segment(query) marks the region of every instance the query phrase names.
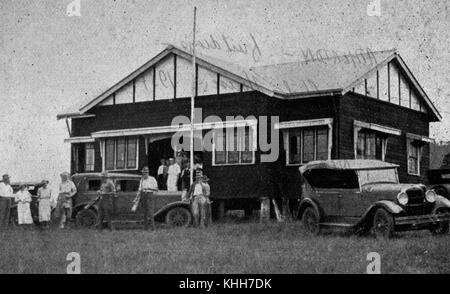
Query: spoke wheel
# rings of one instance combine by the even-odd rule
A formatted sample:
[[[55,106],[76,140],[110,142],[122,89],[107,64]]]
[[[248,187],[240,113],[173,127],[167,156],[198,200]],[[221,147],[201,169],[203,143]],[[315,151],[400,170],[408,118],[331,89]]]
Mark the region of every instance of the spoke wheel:
[[[443,221],[432,225],[430,228],[430,232],[434,235],[441,235],[448,234],[449,231],[450,221]],[[438,210],[437,213],[445,213],[450,211],[442,210]]]
[[[309,207],[305,209],[305,210],[302,217],[302,222],[306,230],[312,234],[315,235],[319,234],[320,232],[319,217],[317,213],[313,208]]]
[[[191,214],[189,210],[183,207],[175,207],[168,211],[166,215],[166,224],[172,227],[186,227],[190,225],[192,218]]]
[[[385,209],[379,208],[375,213],[373,220],[373,231],[377,237],[390,238],[392,235],[394,231],[394,223],[393,216],[388,212]]]
[[[77,213],[76,218],[76,223],[78,227],[86,228],[90,228],[95,227],[98,221],[97,213],[91,209],[83,209]]]

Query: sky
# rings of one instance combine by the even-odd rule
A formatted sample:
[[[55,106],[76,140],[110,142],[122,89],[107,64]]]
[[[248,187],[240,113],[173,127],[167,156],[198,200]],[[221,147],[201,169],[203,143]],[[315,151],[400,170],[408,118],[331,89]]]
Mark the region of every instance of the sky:
[[[160,52],[168,43],[183,46],[192,39],[193,6],[197,6],[197,39],[226,38],[231,45],[248,50],[198,49],[203,53],[245,66],[269,64],[293,61],[302,59],[302,50],[326,50],[348,53],[365,47],[373,51],[396,48],[428,95],[442,114],[443,121],[431,125],[431,136],[439,141],[450,141],[450,45],[450,1],[388,0],[317,0],[313,1],[299,0],[290,1],[268,0],[191,1],[107,0],[80,0],[80,13],[67,14],[67,6],[74,0],[0,0],[0,173],[10,173],[13,181],[50,179],[54,186],[57,182],[59,173],[69,169],[71,147],[63,140],[69,136],[64,120],[56,121],[56,115],[92,99]],[[367,6],[378,1],[380,5],[380,15],[368,15]]]

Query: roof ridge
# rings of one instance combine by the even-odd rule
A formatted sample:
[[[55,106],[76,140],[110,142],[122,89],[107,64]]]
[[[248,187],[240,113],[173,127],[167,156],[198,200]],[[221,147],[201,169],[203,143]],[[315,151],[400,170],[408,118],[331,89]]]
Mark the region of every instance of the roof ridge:
[[[250,70],[255,69],[274,66],[290,64],[303,63],[314,62],[320,60],[327,60],[342,57],[355,56],[367,54],[372,53],[383,53],[392,51],[392,53],[396,53],[397,52],[396,48],[391,48],[393,49],[381,50],[373,51],[354,54],[348,54],[336,55],[329,57],[320,58],[312,59],[307,59],[295,61],[287,62],[276,63],[258,66],[254,66],[249,68]]]

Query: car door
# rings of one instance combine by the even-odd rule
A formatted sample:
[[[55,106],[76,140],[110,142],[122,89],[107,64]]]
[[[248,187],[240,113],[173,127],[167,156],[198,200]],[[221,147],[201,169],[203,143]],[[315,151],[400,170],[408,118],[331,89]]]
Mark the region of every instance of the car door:
[[[117,178],[115,181],[116,191],[116,195],[114,199],[114,213],[117,215],[123,215],[123,216],[132,214],[131,210],[133,205],[133,201],[136,197],[139,186],[140,180],[138,179],[121,178]]]
[[[340,212],[339,200],[342,195],[337,191],[334,189],[320,188],[316,188],[315,190],[320,207],[322,208],[325,215],[326,216],[338,216]]]

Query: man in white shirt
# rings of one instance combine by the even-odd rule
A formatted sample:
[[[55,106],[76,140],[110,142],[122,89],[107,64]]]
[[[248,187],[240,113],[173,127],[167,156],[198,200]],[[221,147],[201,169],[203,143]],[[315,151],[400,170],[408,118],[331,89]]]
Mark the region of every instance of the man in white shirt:
[[[177,184],[178,186],[178,179],[181,172],[180,166],[175,162],[174,158],[170,158],[169,161],[168,175],[167,182],[167,190],[170,191],[177,191],[178,189]]]
[[[158,191],[158,186],[157,182],[155,178],[149,175],[149,168],[145,166],[142,170],[142,176],[139,187],[136,199],[135,200],[143,211],[144,215],[144,227],[147,231],[148,227],[148,219],[150,214],[150,218],[152,226],[152,230],[155,230],[154,214],[155,200],[154,196],[152,192]]]
[[[6,228],[9,224],[10,218],[10,214],[12,198],[14,198],[12,186],[11,188],[10,184],[10,180],[9,175],[5,174],[2,177],[2,181],[0,184],[0,228]]]
[[[75,184],[69,179],[70,175],[68,172],[65,172],[60,175],[61,179],[61,182],[59,186],[59,191],[57,209],[60,220],[60,228],[65,228],[66,220],[71,217],[72,211],[72,198],[77,192]]]
[[[208,209],[210,192],[210,187],[207,181],[207,177],[203,175],[203,171],[197,169],[196,174],[195,182],[191,186],[188,193],[189,197],[191,201],[191,208],[193,216],[194,222],[194,226],[198,226],[200,224],[201,227],[204,227],[208,223],[209,225],[209,220],[207,220]]]

